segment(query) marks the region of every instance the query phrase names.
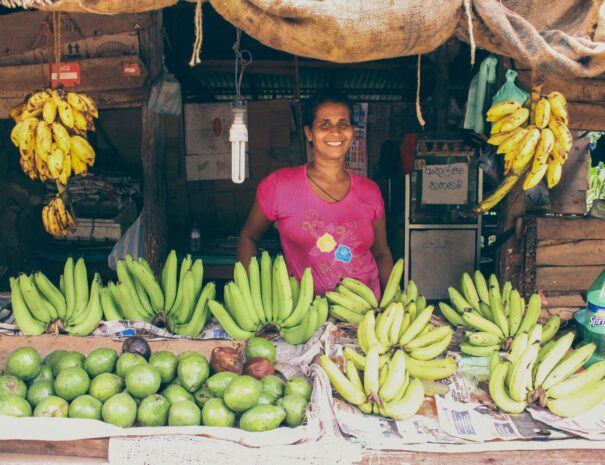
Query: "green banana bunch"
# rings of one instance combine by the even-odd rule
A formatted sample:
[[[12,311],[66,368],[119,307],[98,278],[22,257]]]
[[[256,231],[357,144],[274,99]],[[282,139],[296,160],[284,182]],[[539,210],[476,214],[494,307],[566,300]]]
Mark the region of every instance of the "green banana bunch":
[[[540,348],[541,340],[545,327],[537,324],[530,333],[522,332],[515,336],[510,350],[502,362],[497,354],[491,364],[489,390],[494,403],[502,410],[509,413],[521,413],[527,405],[535,403],[547,408],[554,414],[565,417],[573,417],[589,411],[605,400],[605,361],[598,362],[578,374],[573,374],[587,362],[595,351],[596,345],[591,343],[570,351],[574,337],[574,333],[568,333]]]
[[[264,329],[275,329],[285,341],[294,345],[305,343],[326,321],[329,315],[328,301],[324,297],[314,296],[314,283],[311,268],[305,269],[299,283],[295,278],[289,276],[284,258],[279,254],[273,262],[266,251],[261,254],[260,264],[256,257],[252,257],[247,271],[241,262],[236,263],[234,269],[234,279],[225,285],[223,294],[224,306],[210,298],[209,310],[227,333],[234,339],[248,339]]]
[[[420,297],[415,297],[416,300],[405,304],[400,301],[394,301],[386,307],[384,311],[378,313],[373,310],[367,312],[357,326],[357,337],[360,348],[367,355],[372,350],[376,350],[380,356],[386,354],[394,349],[402,351],[408,361],[408,366],[414,366],[414,377],[422,379],[440,379],[451,376],[456,371],[456,363],[450,358],[435,360],[446,351],[452,339],[453,331],[449,325],[435,327],[430,321],[434,311],[434,306],[426,306],[426,301]],[[406,300],[407,291],[401,296]]]
[[[379,303],[373,290],[365,284],[354,278],[343,278],[335,291],[327,292],[326,297],[330,303],[330,315],[338,320],[354,324],[361,322],[364,316],[368,311],[380,308],[385,309],[390,303],[397,302],[409,303],[416,300],[418,296],[417,289],[414,283],[410,281],[405,292],[400,291],[400,283],[403,273],[404,260],[400,259],[394,265],[388,280],[385,290]]]
[[[102,310],[106,320],[136,320],[150,322],[163,318],[171,332],[182,336],[197,337],[202,332],[209,315],[208,301],[215,298],[216,290],[214,282],[203,285],[203,264],[201,259],[193,260],[189,254],[183,259],[179,268],[176,251],[172,250],[168,255],[164,264],[160,281],[157,280],[148,262],[143,258],[134,259],[128,255],[117,263],[118,284],[110,282],[100,292]]]
[[[397,350],[390,356],[383,357],[379,355],[377,346],[372,346],[366,356],[346,354],[346,369],[345,373],[326,355],[320,356],[320,364],[327,375],[334,389],[348,402],[358,407],[364,413],[376,413],[399,421],[407,419],[415,415],[420,408],[424,400],[424,388],[422,382],[417,378],[411,376],[407,366],[407,358],[403,350]],[[363,363],[361,366],[358,357],[362,357]]]
[[[461,348],[462,353],[473,356],[489,356],[495,351],[509,348],[516,335],[523,333],[528,334],[537,325],[541,310],[541,300],[538,294],[533,294],[526,305],[518,290],[513,289],[511,282],[507,282],[500,288],[497,277],[492,274],[487,280],[478,269],[472,277],[469,273],[464,273],[461,279],[460,292],[454,287],[448,287],[449,303],[439,302],[440,310],[445,319],[454,326],[465,326],[472,331],[465,332]],[[550,317],[542,329],[540,344],[545,345],[555,336],[560,326],[560,317],[555,315]]]
[[[84,336],[92,333],[103,316],[100,301],[100,295],[102,284],[99,275],[95,274],[89,289],[89,283],[86,265],[83,258],[79,258],[76,262],[70,257],[66,261],[58,289],[41,271],[30,275],[23,274],[18,277],[10,279],[11,293],[13,311],[17,325],[25,335],[38,335],[47,331],[54,332],[63,329],[71,334]]]

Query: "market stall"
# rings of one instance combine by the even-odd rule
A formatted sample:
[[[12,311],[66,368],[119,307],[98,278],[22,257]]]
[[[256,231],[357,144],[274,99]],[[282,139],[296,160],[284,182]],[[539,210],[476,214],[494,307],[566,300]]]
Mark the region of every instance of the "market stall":
[[[602,336],[605,283],[600,203],[605,198],[602,175],[589,169],[603,125],[603,12],[598,2],[565,1],[547,8],[540,1],[372,2],[302,4],[238,1],[89,2],[82,0],[0,0],[0,37],[8,44],[0,57],[0,167],[9,195],[0,202],[0,285],[3,289],[0,312],[0,463],[28,463],[34,454],[46,462],[97,463],[401,463],[600,463],[605,435],[605,347]],[[349,151],[338,153],[349,173],[373,180],[384,201],[385,233],[395,260],[373,283],[346,265],[360,240],[344,226],[325,224],[311,213],[302,228],[313,236],[314,245],[302,270],[295,270],[280,231],[271,229],[245,260],[237,239],[264,179],[276,170],[309,163],[323,154],[303,107],[323,87],[342,89],[354,102],[326,100],[351,119]],[[335,255],[332,286],[326,289],[314,259],[321,254]],[[352,188],[351,175],[345,195],[336,198],[317,183],[323,202],[341,202]],[[332,150],[345,144],[331,139]]]

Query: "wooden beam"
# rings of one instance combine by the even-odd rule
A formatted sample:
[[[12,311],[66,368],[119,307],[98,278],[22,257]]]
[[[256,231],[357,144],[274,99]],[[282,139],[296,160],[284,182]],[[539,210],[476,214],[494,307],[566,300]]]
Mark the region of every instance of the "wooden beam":
[[[584,299],[580,293],[573,293],[575,294],[553,295],[546,295],[546,307],[576,307],[578,308],[585,307],[586,303]]]
[[[601,239],[605,240],[605,221],[600,219],[586,218],[539,217],[537,219],[537,238],[542,245],[542,241],[569,242],[584,239]]]
[[[603,269],[603,265],[588,265],[586,266],[550,267],[536,267],[536,286],[537,290],[552,291],[573,291],[582,292],[588,289]]]
[[[141,156],[143,171],[143,244],[144,256],[149,262],[153,270],[158,274],[162,263],[166,255],[166,183],[164,117],[150,109],[146,98],[142,108],[142,129]],[[141,52],[147,64],[152,82],[162,71],[163,36],[162,31],[162,12],[150,12],[150,26],[148,30],[142,31],[141,44]]]
[[[300,60],[299,65],[300,69],[335,70],[344,69],[367,70],[396,70],[416,72],[416,64],[412,63],[392,62],[393,61],[381,62],[353,63],[343,64],[313,60]],[[246,74],[264,74],[287,75],[294,76],[296,71],[293,63],[288,61],[270,60],[253,60],[246,68]],[[203,60],[201,64],[197,65],[193,71],[201,71],[224,72],[233,73],[233,60]],[[434,66],[430,63],[422,63],[422,72],[432,72]]]
[[[605,265],[605,240],[594,240],[589,239],[576,242],[571,242],[540,245],[539,243],[536,253],[536,264],[539,266],[564,266],[587,265]]]
[[[577,79],[565,80],[554,77],[549,77],[544,83],[542,90],[542,94],[547,94],[553,91],[559,91],[563,93],[569,101],[582,102],[605,102],[605,79]],[[519,74],[517,80],[517,84],[528,91],[531,89],[531,70],[517,70]]]

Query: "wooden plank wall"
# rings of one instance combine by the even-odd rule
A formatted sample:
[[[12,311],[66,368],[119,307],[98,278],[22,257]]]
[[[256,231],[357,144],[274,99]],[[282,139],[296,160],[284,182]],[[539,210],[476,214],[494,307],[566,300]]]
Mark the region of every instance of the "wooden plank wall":
[[[560,313],[563,318],[570,318],[574,312],[585,306],[584,296],[587,290],[605,266],[605,220],[580,217],[527,217],[525,227],[524,292],[527,295],[537,291],[544,295],[546,308],[549,313]]]

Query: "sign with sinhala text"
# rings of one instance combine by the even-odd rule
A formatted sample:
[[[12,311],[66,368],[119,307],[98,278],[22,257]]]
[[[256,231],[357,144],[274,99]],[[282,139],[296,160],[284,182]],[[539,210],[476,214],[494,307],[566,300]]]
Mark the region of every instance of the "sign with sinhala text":
[[[468,201],[468,165],[464,163],[456,163],[445,165],[425,165],[422,170],[422,204],[466,204]]]

